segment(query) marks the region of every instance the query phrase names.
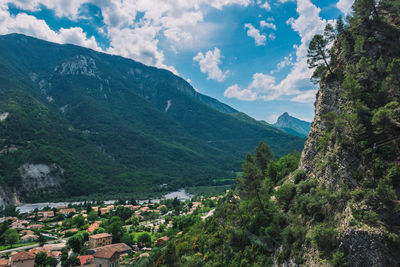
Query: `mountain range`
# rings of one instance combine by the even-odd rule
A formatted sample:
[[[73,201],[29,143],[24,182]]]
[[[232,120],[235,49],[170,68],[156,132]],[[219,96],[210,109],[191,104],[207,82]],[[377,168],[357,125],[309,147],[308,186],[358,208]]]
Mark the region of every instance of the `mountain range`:
[[[286,112],[282,114],[282,115],[278,117],[277,122],[273,125],[286,132],[287,133],[297,136],[302,137],[307,137],[309,131],[311,126],[311,123],[303,120],[301,120],[291,116]]]
[[[268,143],[277,157],[295,150],[302,151],[304,140],[258,121],[210,97],[198,93],[183,79],[166,70],[147,66],[133,60],[118,56],[101,53],[74,45],[61,45],[18,34],[0,35],[0,197],[5,202],[34,201],[96,195],[118,196],[124,194],[134,194],[172,190],[186,186],[209,185],[217,178],[235,178],[235,171],[239,171],[243,157],[261,141]]]

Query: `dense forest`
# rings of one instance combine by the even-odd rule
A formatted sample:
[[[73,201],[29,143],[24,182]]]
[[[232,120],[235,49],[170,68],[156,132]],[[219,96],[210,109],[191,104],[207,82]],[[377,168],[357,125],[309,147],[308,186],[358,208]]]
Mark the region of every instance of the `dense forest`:
[[[344,21],[339,17],[335,25],[327,25],[325,32],[314,37],[310,44],[308,54],[310,67],[315,69],[312,79],[320,85],[316,103],[316,116],[302,155],[293,153],[275,160],[269,146],[260,143],[253,154],[248,154],[243,164],[243,178],[237,181],[236,189],[228,192],[219,200],[214,216],[184,229],[184,235],[174,237],[164,249],[154,252],[152,257],[140,260],[139,266],[268,266],[285,263],[294,266],[398,266],[400,262],[400,208],[399,204],[400,188],[399,140],[400,128],[400,2],[396,0],[377,1],[371,0],[357,0],[353,6],[353,14]]]

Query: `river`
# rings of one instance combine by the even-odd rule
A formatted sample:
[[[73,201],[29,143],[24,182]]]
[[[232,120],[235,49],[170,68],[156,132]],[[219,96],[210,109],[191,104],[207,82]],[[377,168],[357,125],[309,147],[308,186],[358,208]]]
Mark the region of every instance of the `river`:
[[[51,208],[67,207],[70,204],[82,204],[85,202],[83,201],[78,201],[74,202],[58,202],[36,203],[27,203],[17,206],[17,210],[21,213],[27,213],[32,211],[36,209],[40,210],[47,206]],[[162,199],[172,199],[176,197],[178,199],[182,201],[188,200],[192,198],[194,196],[185,191],[185,189],[180,189],[180,190],[166,194],[160,199],[139,200],[138,202],[141,204],[150,202],[154,203],[158,203]],[[109,200],[103,202],[107,205],[112,204],[117,200]]]

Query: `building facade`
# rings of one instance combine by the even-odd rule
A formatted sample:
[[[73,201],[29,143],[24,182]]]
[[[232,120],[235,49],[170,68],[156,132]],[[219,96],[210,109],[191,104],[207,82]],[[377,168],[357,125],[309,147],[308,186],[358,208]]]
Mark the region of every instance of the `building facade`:
[[[109,245],[112,243],[112,235],[107,233],[102,233],[90,236],[89,237],[89,249],[93,249],[95,248],[104,246]]]

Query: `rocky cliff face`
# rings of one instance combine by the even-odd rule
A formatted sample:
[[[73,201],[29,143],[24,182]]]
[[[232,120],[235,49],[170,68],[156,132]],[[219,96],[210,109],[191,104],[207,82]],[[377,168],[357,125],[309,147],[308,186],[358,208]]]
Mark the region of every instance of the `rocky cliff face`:
[[[337,232],[337,245],[343,253],[348,266],[399,266],[400,260],[397,243],[399,223],[399,206],[394,204],[399,189],[396,183],[384,185],[383,177],[389,177],[391,170],[396,169],[396,142],[391,142],[389,146],[382,150],[378,149],[376,144],[398,134],[399,129],[395,127],[387,128],[387,132],[380,130],[374,121],[378,116],[377,111],[387,105],[397,103],[399,94],[390,92],[391,90],[399,91],[398,85],[388,83],[393,80],[390,75],[391,67],[400,55],[398,44],[400,38],[398,20],[396,24],[385,11],[386,2],[382,1],[377,7],[379,18],[371,16],[367,19],[360,17],[355,17],[346,31],[337,38],[333,48],[332,73],[328,73],[321,78],[320,89],[317,95],[315,116],[301,157],[300,168],[305,170],[309,179],[317,179],[319,187],[327,189],[332,192],[339,191],[349,194],[341,202],[328,208]],[[306,258],[306,266],[321,266],[320,256],[311,247]],[[392,188],[384,192],[383,185]],[[384,195],[390,195],[393,199],[388,198],[384,201]],[[385,116],[391,116],[391,111]]]
[[[24,163],[18,170],[19,174],[22,178],[20,186],[12,188],[5,188],[2,186],[0,186],[0,205],[19,205],[25,197],[24,194],[31,194],[38,190],[42,193],[60,189],[60,185],[64,180],[63,175],[64,171],[61,167],[56,164],[46,165],[48,164],[38,164]]]

